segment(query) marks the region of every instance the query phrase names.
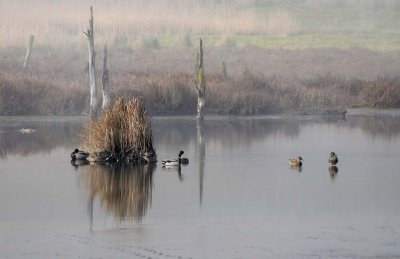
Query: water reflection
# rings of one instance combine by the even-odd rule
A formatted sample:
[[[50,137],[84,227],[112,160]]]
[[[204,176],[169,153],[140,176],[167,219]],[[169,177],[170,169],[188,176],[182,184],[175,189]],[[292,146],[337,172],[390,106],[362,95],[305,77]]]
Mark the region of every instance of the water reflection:
[[[334,180],[336,177],[339,171],[338,167],[336,166],[329,166],[328,169],[329,174],[332,180]]]
[[[196,126],[197,132],[197,144],[198,160],[198,164],[199,184],[199,199],[200,205],[202,204],[203,192],[204,173],[205,163],[205,144],[203,140],[203,126],[204,120],[202,119],[198,119],[197,122]]]
[[[88,166],[83,178],[89,191],[88,210],[92,229],[93,217],[93,204],[95,199],[98,198],[103,208],[109,213],[113,214],[116,221],[120,222],[132,220],[140,222],[145,215],[148,207],[151,203],[152,191],[153,184],[152,179],[155,165],[151,164],[139,166],[131,163],[115,163],[110,165],[102,164],[97,164]]]
[[[299,120],[272,119],[234,117],[234,118],[223,117],[207,118],[201,121],[197,121],[194,117],[186,119],[173,117],[167,120],[162,118],[153,120],[152,125],[154,126],[155,138],[160,145],[170,146],[176,143],[180,143],[184,145],[192,144],[201,146],[202,144],[213,143],[220,143],[226,147],[239,144],[243,146],[249,146],[268,135],[284,135],[290,137],[299,135],[300,129],[300,125]],[[200,137],[207,131],[207,138]],[[232,143],[232,139],[235,139],[235,143]]]
[[[346,119],[342,117],[283,117],[279,116],[259,117],[218,117],[208,117],[198,122],[194,117],[166,117],[168,118],[158,117],[153,119],[152,124],[154,128],[155,138],[160,145],[167,146],[171,146],[178,142],[184,145],[207,145],[207,143],[219,143],[225,147],[229,148],[238,145],[248,147],[268,136],[284,136],[288,138],[297,137],[300,133],[302,126],[310,123],[335,124],[346,125]],[[199,137],[206,132],[207,138]],[[231,141],[235,138],[235,142]]]
[[[183,174],[182,176],[182,171],[181,166],[164,166],[163,169],[169,172],[177,172],[178,178],[181,183],[184,179]]]
[[[153,129],[157,144],[167,146],[178,142],[184,145],[200,145],[210,143],[219,143],[228,148],[233,145],[250,146],[267,136],[284,136],[288,138],[297,137],[300,133],[302,126],[312,123],[321,124],[333,124],[339,127],[359,128],[369,136],[390,139],[400,135],[400,122],[399,117],[385,116],[354,116],[340,117],[264,117],[209,117],[201,122],[200,132],[207,132],[207,138],[198,139],[199,129],[195,117],[157,117],[152,120]],[[25,156],[42,152],[49,153],[56,148],[63,147],[71,150],[79,146],[80,135],[87,118],[81,117],[52,117],[0,117],[0,160],[15,154]],[[36,131],[26,134],[20,131],[23,128],[30,128]],[[234,138],[236,143],[231,143]]]
[[[396,137],[400,135],[400,121],[399,117],[385,116],[380,116],[374,115],[376,116],[352,116],[349,120],[348,126],[354,128],[359,128],[370,136],[375,137],[382,137],[386,139],[390,139]]]
[[[39,153],[50,153],[54,148],[63,147],[71,149],[79,143],[80,135],[85,119],[82,117],[69,117],[61,118],[48,116],[50,117],[25,117],[21,118],[9,117],[0,117],[0,159],[5,159],[8,155],[12,155],[16,154],[24,156]],[[33,132],[26,133],[26,132],[20,130],[24,128],[33,129]]]
[[[299,173],[303,172],[302,171],[302,166],[289,165],[291,166],[289,167],[293,170],[298,172]]]
[[[81,166],[88,165],[89,163],[89,161],[85,159],[86,160],[82,160],[83,159],[79,160],[71,160],[71,165],[76,169],[74,170],[79,170],[77,169]]]

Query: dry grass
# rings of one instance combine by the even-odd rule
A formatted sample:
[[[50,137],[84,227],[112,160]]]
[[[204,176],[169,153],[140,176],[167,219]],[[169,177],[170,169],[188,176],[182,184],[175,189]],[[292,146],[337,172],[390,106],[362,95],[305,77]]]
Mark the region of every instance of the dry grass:
[[[311,79],[293,79],[271,76],[269,77],[246,70],[240,76],[230,76],[227,80],[223,80],[220,75],[208,76],[207,81],[208,87],[206,95],[206,114],[256,115],[325,108],[359,107],[400,108],[400,78],[384,77],[371,80],[347,79],[329,74]],[[88,113],[88,89],[75,88],[69,89],[56,86],[42,81],[4,76],[0,78],[0,115],[22,115],[75,114]],[[157,75],[137,74],[132,76],[120,77],[111,79],[113,84],[112,96],[128,98],[141,98],[148,111],[153,115],[184,114],[196,114],[196,95],[193,88],[193,76],[185,74],[175,75]],[[125,152],[132,143],[112,137],[115,132],[106,130],[115,126],[119,129],[128,131],[134,122],[128,120],[122,125],[114,125],[125,113],[132,117],[132,112],[145,112],[140,110],[124,107],[123,101],[118,101],[116,110],[108,110],[100,121],[109,127],[96,126],[98,131],[92,138],[97,144],[92,146],[91,150],[96,151],[112,149],[115,154],[121,151]],[[114,148],[121,145],[126,145],[122,151]],[[135,114],[130,120],[135,120],[138,118]],[[127,135],[128,139],[135,136]],[[146,130],[144,124],[141,130]]]
[[[241,8],[241,4],[225,0],[208,4],[200,3],[196,1],[170,1],[166,0],[148,1],[119,1],[101,0],[90,3],[76,0],[66,1],[39,0],[33,1],[16,1],[6,0],[0,2],[0,47],[13,46],[25,46],[27,41],[27,35],[35,34],[35,44],[47,46],[67,46],[85,42],[81,32],[87,27],[89,14],[89,5],[92,4],[94,8],[94,15],[96,40],[104,41],[106,39],[111,43],[121,43],[121,39],[132,42],[149,37],[153,37],[162,34],[183,34],[187,33],[198,34],[253,34],[258,33],[289,34],[297,31],[296,20],[287,12],[274,12],[261,15],[253,8]]]
[[[207,80],[206,114],[241,114],[245,115],[266,114],[296,110],[341,107],[399,107],[398,96],[399,81],[396,68],[400,66],[400,52],[381,53],[356,49],[347,51],[335,50],[274,51],[257,48],[234,49],[228,48],[206,48],[204,57]],[[60,51],[56,49],[34,48],[29,71],[21,71],[25,51],[22,47],[0,50],[0,115],[76,115],[88,112],[89,80],[85,68],[87,57],[87,48],[70,48]],[[116,97],[121,96],[128,99],[138,97],[142,99],[148,112],[152,114],[196,114],[196,97],[194,89],[194,69],[195,51],[188,48],[132,51],[121,48],[110,48],[110,76],[111,96]],[[228,79],[223,81],[220,66],[223,60],[226,64]]]
[[[53,114],[61,115],[80,114],[87,109],[88,99],[88,92],[84,91],[84,89],[72,87],[73,88],[67,88],[59,87],[56,82],[37,79],[29,79],[21,76],[5,75],[0,75],[0,115],[55,115]]]
[[[83,146],[85,150],[92,154],[101,154],[107,153],[107,156],[116,159],[127,159],[137,161],[147,152],[154,152],[153,145],[153,139],[150,118],[147,116],[144,105],[140,99],[136,98],[129,100],[119,98],[112,107],[104,111],[99,121],[92,121],[86,129],[83,138]]]

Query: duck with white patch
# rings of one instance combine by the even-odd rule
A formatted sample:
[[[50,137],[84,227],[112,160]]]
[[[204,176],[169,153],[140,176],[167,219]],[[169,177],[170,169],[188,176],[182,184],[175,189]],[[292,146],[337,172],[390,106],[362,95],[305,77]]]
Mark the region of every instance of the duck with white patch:
[[[289,159],[289,162],[292,167],[301,167],[302,165],[302,161],[304,161],[302,157],[300,156],[296,157],[298,158],[293,159]]]
[[[336,166],[336,164],[337,164],[339,160],[337,154],[336,156],[335,152],[331,152],[330,155],[330,156],[328,160],[329,166]]]
[[[29,134],[35,132],[35,130],[30,128],[23,128],[19,130],[21,133],[25,134]]]
[[[178,155],[178,158],[177,159],[173,159],[163,160],[162,163],[164,167],[167,166],[180,166],[182,162],[182,157],[181,157],[184,153],[185,152],[181,150]]]

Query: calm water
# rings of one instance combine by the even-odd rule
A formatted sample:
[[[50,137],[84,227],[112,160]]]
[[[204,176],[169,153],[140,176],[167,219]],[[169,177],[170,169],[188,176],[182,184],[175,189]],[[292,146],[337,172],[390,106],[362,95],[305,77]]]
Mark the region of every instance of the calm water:
[[[337,258],[400,257],[400,114],[365,115],[361,112],[354,112],[345,118],[299,117],[288,118],[276,117],[232,118],[228,117],[208,117],[199,128],[192,117],[153,118],[153,128],[159,160],[176,157],[179,150],[184,150],[191,163],[179,169],[163,169],[160,163],[154,166],[135,167],[128,165],[71,165],[69,153],[79,145],[79,135],[85,122],[84,118],[32,117],[16,118],[0,118],[0,258],[272,258]],[[340,159],[337,171],[329,170],[327,161],[330,151],[335,151]],[[288,159],[300,155],[305,159],[302,170],[290,168]],[[36,130],[30,134],[22,134],[18,129],[30,127]]]

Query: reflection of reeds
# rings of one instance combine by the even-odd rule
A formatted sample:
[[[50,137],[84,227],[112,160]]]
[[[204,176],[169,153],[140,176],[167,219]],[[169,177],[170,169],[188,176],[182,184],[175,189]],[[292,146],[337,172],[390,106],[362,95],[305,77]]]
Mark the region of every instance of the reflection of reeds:
[[[150,120],[146,114],[144,106],[140,99],[134,98],[128,101],[121,98],[116,101],[114,105],[105,111],[99,121],[92,121],[84,134],[83,143],[85,150],[91,153],[98,153],[105,152],[114,158],[123,159],[129,155],[133,156],[130,158],[136,160],[146,152],[154,152],[153,147],[153,139]]]
[[[395,138],[399,136],[400,120],[391,116],[351,116],[348,120],[349,127],[355,128],[359,128],[369,136],[373,137],[377,137],[387,139]]]
[[[127,220],[134,220],[140,222],[147,211],[147,207],[151,204],[152,190],[152,176],[154,165],[136,166],[130,163],[116,163],[109,165],[90,165],[86,171],[85,178],[91,199],[98,197],[103,207],[108,212],[112,213],[117,221],[120,222]]]

